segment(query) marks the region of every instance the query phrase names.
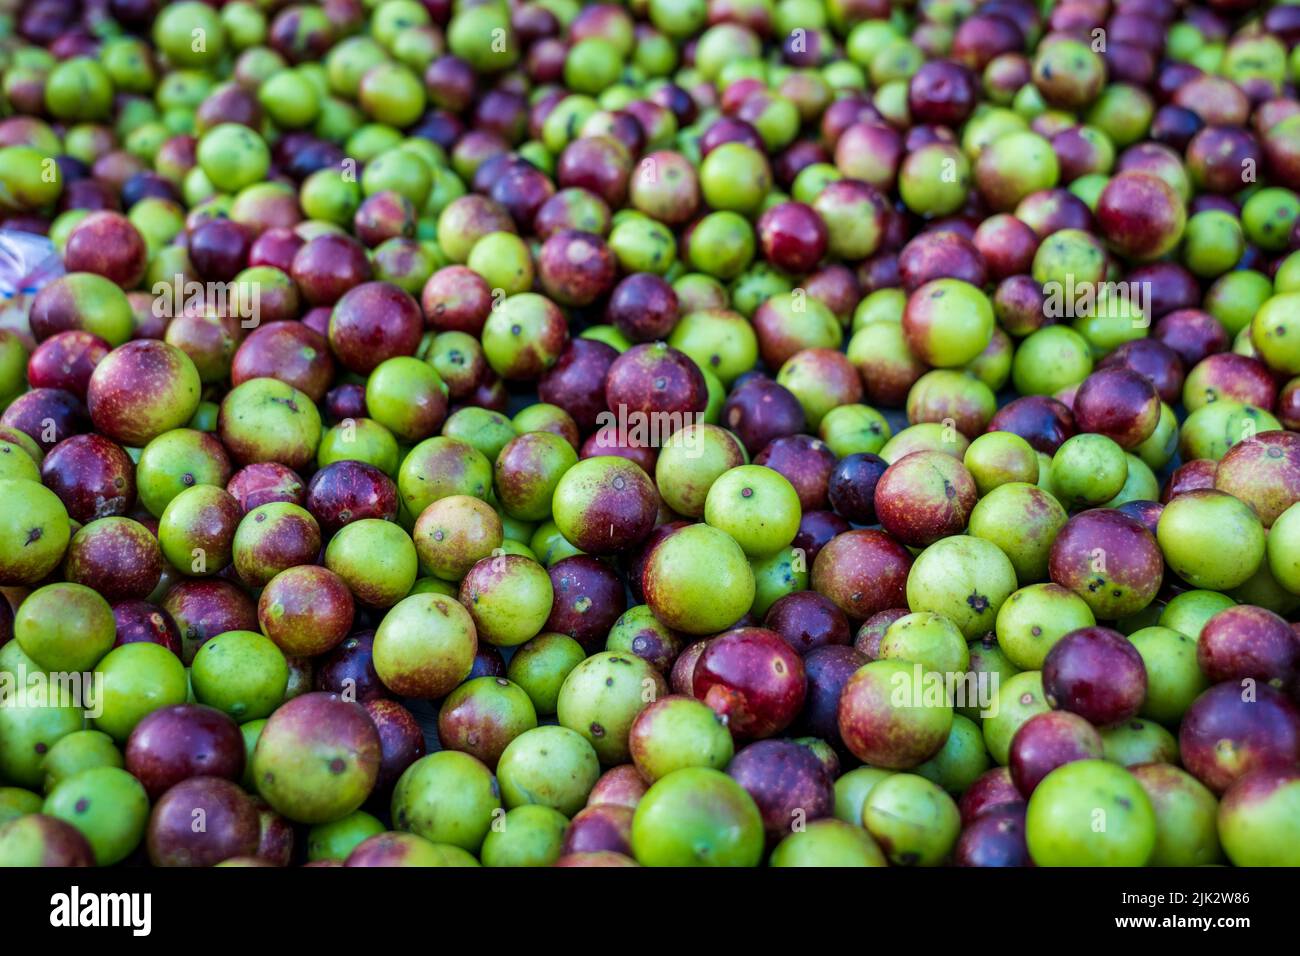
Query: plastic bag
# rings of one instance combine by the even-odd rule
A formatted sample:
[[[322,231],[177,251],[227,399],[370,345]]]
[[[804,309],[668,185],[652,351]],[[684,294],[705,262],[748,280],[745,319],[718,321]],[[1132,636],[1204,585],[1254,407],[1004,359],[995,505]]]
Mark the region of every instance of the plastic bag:
[[[14,230],[0,229],[0,327],[17,332],[30,349],[34,346],[29,327],[28,317],[33,297],[42,287],[65,272],[61,257],[50,240],[42,235]]]

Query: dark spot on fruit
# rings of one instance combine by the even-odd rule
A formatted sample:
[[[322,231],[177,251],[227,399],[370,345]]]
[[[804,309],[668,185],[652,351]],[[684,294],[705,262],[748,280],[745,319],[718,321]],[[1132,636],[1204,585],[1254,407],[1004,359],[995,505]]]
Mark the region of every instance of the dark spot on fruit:
[[[336,757],[330,762],[329,767],[330,771],[335,774],[342,774],[346,768],[346,762],[341,758]]]
[[[74,806],[75,812],[79,814],[84,813],[88,810],[90,804],[88,798],[83,797],[78,799]]]
[[[601,739],[605,734],[605,730],[602,725],[596,722],[592,722],[590,726],[590,730],[593,736]]]
[[[1031,629],[1031,634],[1036,637],[1041,636],[1042,630],[1040,626],[1034,625]]]
[[[982,613],[989,608],[990,603],[987,597],[976,592],[972,592],[967,598],[966,603],[977,613]]]
[[[741,490],[741,497],[747,498],[752,497],[753,493],[753,488],[747,487]]]
[[[39,754],[45,754],[48,749],[47,743],[41,742],[37,742],[34,747],[35,752]]]
[[[25,544],[30,545],[40,540],[43,535],[43,530],[39,527],[30,528]]]

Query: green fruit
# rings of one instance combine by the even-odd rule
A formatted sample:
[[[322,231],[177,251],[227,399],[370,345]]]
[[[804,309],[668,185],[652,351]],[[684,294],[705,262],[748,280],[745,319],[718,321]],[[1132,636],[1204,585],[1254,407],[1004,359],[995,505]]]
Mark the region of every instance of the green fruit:
[[[210,638],[198,648],[191,670],[191,679],[196,700],[221,710],[240,722],[269,716],[283,701],[289,678],[289,669],[282,652],[269,638],[251,631],[230,631]]]
[[[550,866],[561,857],[564,836],[569,822],[563,813],[546,806],[525,804],[509,810],[489,832],[483,842],[481,853],[483,865],[489,867],[537,867]]]
[[[501,797],[509,809],[531,803],[548,807],[570,817],[581,809],[600,774],[600,765],[596,752],[585,737],[565,727],[542,726],[527,731],[515,738],[501,755],[497,768]]]
[[[1041,670],[1021,671],[1000,685],[994,712],[983,721],[983,732],[989,753],[999,765],[1007,765],[1012,740],[1015,734],[1031,717],[1051,710],[1044,699]]]
[[[1176,726],[1190,705],[1210,685],[1197,663],[1197,635],[1190,636],[1167,626],[1148,626],[1129,634],[1131,641],[1142,657],[1146,669],[1148,689],[1140,714],[1170,726]]]
[[[931,781],[950,793],[961,794],[981,775],[990,768],[991,763],[980,727],[972,719],[954,713],[952,728],[942,749],[934,757],[915,768],[915,773]]]
[[[551,581],[545,569],[534,560],[518,555],[504,554],[481,560],[473,566],[461,583],[459,598],[473,618],[478,638],[496,646],[512,647],[522,644],[540,632],[550,615],[554,597]]]
[[[691,424],[674,433],[660,451],[655,470],[656,483],[665,503],[676,512],[688,517],[699,518],[704,516],[708,492],[716,481],[730,470],[746,464],[747,456],[743,447],[733,434],[715,425]]]
[[[907,595],[909,607],[915,611],[927,610],[942,615],[957,625],[968,639],[992,630],[998,613],[1004,602],[1016,588],[1016,576],[1012,564],[997,546],[980,538],[959,535],[943,539],[927,547],[917,558],[908,574]]]
[[[727,534],[707,524],[694,524],[672,533],[653,549],[643,577],[647,602],[657,618],[670,628],[690,634],[713,634],[725,629],[741,618],[753,604],[755,588],[752,570],[739,545]]]
[[[50,749],[62,738],[83,728],[85,723],[84,710],[73,701],[64,706],[49,706],[50,701],[32,697],[13,696],[24,691],[29,695],[49,686],[35,666],[28,672],[26,663],[21,663],[13,672],[0,674],[0,685],[4,690],[4,702],[0,709],[0,780],[30,789],[39,789],[43,780],[43,762]]]
[[[42,762],[44,792],[49,793],[58,783],[82,771],[96,767],[122,767],[124,762],[122,753],[108,735],[98,730],[79,730],[68,734],[56,742],[46,753]]]
[[[966,639],[956,625],[941,615],[929,612],[917,612],[905,615],[889,625],[879,646],[875,659],[895,659],[919,664],[927,670],[945,674],[958,674],[966,671],[970,665]]]
[[[392,799],[392,816],[394,825],[436,843],[449,844],[473,853],[478,851],[493,822],[501,812],[501,793],[489,769],[472,756],[456,751],[442,751],[424,756],[409,766],[397,782]]]
[[[383,823],[369,813],[358,810],[340,819],[311,827],[307,835],[307,858],[309,862],[328,860],[344,861],[357,845],[368,838],[386,832]]]
[[[235,123],[223,123],[204,133],[199,140],[196,151],[198,166],[216,188],[226,193],[234,193],[245,187],[265,180],[270,162],[270,155],[267,145],[257,133],[243,125]]]
[[[1175,595],[1162,609],[1158,623],[1164,627],[1170,628],[1191,638],[1194,642],[1198,639],[1205,624],[1210,618],[1221,611],[1237,605],[1233,599],[1216,591],[1192,590]]]
[[[998,644],[1012,664],[1023,670],[1040,670],[1050,648],[1069,631],[1096,625],[1095,617],[1086,602],[1071,591],[1055,583],[1043,583],[1028,586],[1013,593],[1003,605],[997,616],[995,628]]]
[[[60,563],[71,537],[71,529],[67,512],[62,502],[54,493],[38,482],[25,479],[0,479],[0,499],[9,504],[0,513],[0,583],[7,585],[33,585],[47,577]]]
[[[355,598],[363,604],[379,608],[390,607],[409,594],[418,576],[418,560],[416,548],[409,535],[394,523],[376,518],[367,518],[351,522],[337,532],[326,547],[324,562],[326,567],[342,578]]]
[[[1106,760],[1128,767],[1155,762],[1174,764],[1178,762],[1179,752],[1177,741],[1169,730],[1151,721],[1138,718],[1132,718],[1121,724],[1104,728],[1100,732],[1103,744],[1103,755]]]
[[[726,725],[712,709],[698,700],[674,695],[661,699],[645,709],[633,724],[630,741],[631,757],[642,777],[652,783],[675,771],[688,767],[709,767],[716,770],[724,770],[734,754],[734,743]]]
[[[19,607],[13,623],[14,638],[25,653],[42,669],[67,673],[89,671],[112,647],[117,633],[111,606],[95,591],[80,584],[60,583],[46,586],[30,594]]]
[[[1090,759],[1071,762],[1052,771],[1039,784],[1029,798],[1026,820],[1026,836],[1030,855],[1037,866],[1144,866],[1149,862],[1157,843],[1157,820],[1151,801],[1137,779],[1126,770],[1108,761]]]
[[[1157,527],[1157,540],[1170,568],[1194,587],[1221,591],[1236,587],[1251,577],[1260,566],[1265,554],[1265,533],[1259,519],[1250,507],[1227,493],[1211,490],[1198,490],[1176,496],[1163,508]]]
[[[580,644],[568,635],[556,633],[543,633],[527,642],[514,653],[509,662],[506,677],[526,692],[539,715],[555,715],[561,687],[571,671],[586,658],[586,653]]]
[[[455,600],[436,593],[421,593],[403,599],[387,613],[376,630],[373,653],[374,668],[385,685],[396,694],[436,699],[445,696],[467,677],[473,665],[477,644],[473,621],[468,612]]]
[[[1300,818],[1300,777],[1292,770],[1279,770],[1270,772],[1263,771],[1245,776],[1225,794],[1218,813],[1218,832],[1228,857],[1236,866],[1295,866],[1300,858],[1297,822]]]
[[[110,866],[126,858],[139,844],[144,835],[149,813],[149,799],[143,787],[128,771],[114,767],[100,767],[82,771],[62,781],[47,796],[42,809],[42,813],[62,819],[77,828],[90,843],[98,866]]]
[[[878,782],[869,793],[863,808],[863,824],[893,864],[903,866],[937,866],[945,860],[955,843],[960,830],[960,816],[956,805],[950,796],[930,780],[912,773],[898,773]]]
[[[861,827],[850,825],[834,818],[811,821],[804,830],[786,836],[771,854],[769,865],[773,867],[881,867],[889,865],[879,846]]]
[[[176,655],[163,646],[146,642],[135,642],[114,648],[98,663],[97,670],[103,680],[102,713],[94,717],[95,725],[120,743],[124,743],[134,728],[145,716],[163,707],[185,703],[189,687],[184,665]]]
[[[217,63],[225,51],[226,33],[219,15],[212,7],[197,0],[183,0],[185,2],[166,4],[154,20],[152,35],[154,43],[170,62],[180,67],[201,67]]]
[[[189,428],[181,428],[165,432],[148,443],[140,453],[136,475],[140,500],[154,517],[160,517],[169,502],[184,490],[199,485],[209,485],[224,488],[231,475],[230,461],[217,438]]]
[[[1061,502],[1071,508],[1084,508],[1108,502],[1122,491],[1128,476],[1128,462],[1123,449],[1110,438],[1097,434],[1080,434],[1072,437],[1062,444],[1053,456],[1050,477],[1052,491]]]
[[[645,707],[667,691],[666,681],[652,666],[639,657],[602,651],[586,659],[571,671],[561,687],[557,703],[557,714],[560,724],[582,735],[593,747],[603,763],[613,765],[626,762],[629,756],[628,737],[633,722]]]
[[[895,771],[863,766],[845,773],[835,783],[835,818],[860,826],[865,802],[872,788],[881,781],[892,775]]]
[[[1221,862],[1222,856],[1216,819],[1220,807],[1213,793],[1188,773],[1172,765],[1155,763],[1133,768],[1131,772],[1146,793],[1155,812],[1156,828],[1156,845],[1147,865],[1160,867],[1171,866],[1187,867],[1211,865]]]
[[[43,802],[41,796],[29,790],[17,787],[0,786],[0,827],[12,820],[21,817],[39,813]]]
[[[678,770],[655,782],[639,802],[633,819],[631,843],[635,859],[644,866],[757,866],[765,849],[762,818],[751,796],[725,773],[708,768],[694,767]]]

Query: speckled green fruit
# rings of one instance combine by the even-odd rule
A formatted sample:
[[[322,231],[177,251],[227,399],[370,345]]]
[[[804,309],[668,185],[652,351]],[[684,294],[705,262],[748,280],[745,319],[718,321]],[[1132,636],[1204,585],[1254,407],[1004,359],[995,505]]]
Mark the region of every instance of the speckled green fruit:
[[[1266,541],[1266,553],[1267,565],[1273,576],[1282,587],[1294,594],[1300,594],[1300,506],[1294,504],[1277,517],[1272,525]]]
[[[858,404],[836,406],[822,418],[818,431],[821,438],[836,456],[843,458],[856,453],[878,454],[893,434],[887,419],[877,410],[869,406]]]
[[[993,431],[977,437],[965,451],[963,462],[975,480],[978,493],[982,498],[1001,485],[1013,482],[1036,484],[1039,478],[1039,464],[1036,452],[1025,439],[1011,432]]]
[[[1211,617],[1223,610],[1235,606],[1237,602],[1227,596],[1216,591],[1192,590],[1175,595],[1162,609],[1158,623],[1164,627],[1171,628],[1189,637],[1194,641],[1198,639],[1205,624]]]
[[[165,432],[149,442],[142,451],[137,466],[137,486],[141,502],[156,517],[160,517],[170,501],[183,490],[198,485],[224,486],[230,477],[231,467],[229,459],[217,439],[196,430],[185,428]]]
[[[922,776],[910,773],[899,773],[877,783],[868,794],[863,810],[863,824],[893,864],[901,866],[938,866],[947,858],[960,832],[960,815],[954,801],[941,787]]]
[[[1065,634],[1076,629],[1095,625],[1095,618],[1087,603],[1067,588],[1050,582],[1030,585],[1013,593],[998,612],[995,627],[998,643],[1010,661],[1021,670],[1039,670],[1049,650]]]
[[[0,827],[11,820],[27,815],[39,813],[43,802],[42,797],[34,792],[20,787],[0,786]]]
[[[26,479],[0,479],[0,499],[10,504],[0,512],[0,582],[7,585],[34,585],[50,574],[62,558],[71,537],[71,528],[67,511],[58,497],[42,484]]]
[[[34,482],[40,482],[40,471],[39,467],[30,455],[21,447],[7,441],[0,441],[0,480],[22,479]]]
[[[188,695],[188,681],[184,665],[176,655],[163,646],[147,642],[134,642],[114,648],[100,661],[96,669],[103,679],[102,713],[94,718],[95,726],[123,744],[139,721],[152,712],[163,707],[184,703]]]
[[[942,749],[933,757],[915,768],[915,773],[929,780],[951,794],[961,794],[982,774],[990,768],[991,762],[980,727],[971,719],[960,714],[954,714],[952,729]]]
[[[1156,762],[1174,764],[1179,761],[1179,750],[1177,740],[1170,731],[1156,722],[1135,717],[1117,725],[1099,729],[1103,745],[1103,755],[1106,760],[1127,767]]]
[[[835,782],[835,818],[858,827],[862,824],[863,808],[871,790],[879,782],[893,775],[896,771],[866,766],[862,766],[842,774]]]
[[[1123,488],[1128,475],[1127,459],[1122,448],[1108,437],[1098,434],[1081,434],[1072,437],[1062,444],[1053,456],[1050,476],[1051,486],[1055,495],[1063,504],[1076,509],[1100,504],[1114,498]]]
[[[661,674],[638,656],[603,651],[586,659],[571,671],[561,688],[557,703],[557,715],[561,725],[575,731],[588,740],[604,764],[613,766],[629,759],[628,736],[633,722],[645,707],[667,692],[667,686]]]
[[[283,701],[289,678],[289,671],[283,653],[269,638],[251,631],[230,631],[211,638],[202,644],[195,656],[191,671],[191,677],[195,698],[226,713],[241,723],[270,715]]]
[[[340,819],[311,827],[307,835],[307,858],[309,862],[332,860],[343,861],[358,844],[372,836],[385,832],[385,827],[382,822],[372,815],[360,809]]]
[[[999,548],[1010,561],[1020,584],[1047,578],[1050,549],[1058,533],[1068,519],[1067,511],[1052,494],[1035,485],[1021,482],[1011,482],[999,485],[979,500],[971,513],[968,531],[971,536],[991,542]]]
[[[1170,568],[1194,587],[1211,590],[1227,590],[1242,584],[1256,572],[1265,556],[1266,535],[1258,517],[1249,506],[1227,493],[1206,489],[1178,495],[1164,506],[1157,527],[1157,540]]]
[[[1197,664],[1197,634],[1190,636],[1171,627],[1158,625],[1142,628],[1129,635],[1131,641],[1142,657],[1146,670],[1148,686],[1147,693],[1140,714],[1170,726],[1176,726],[1190,705],[1210,685]]]
[[[1046,703],[1043,691],[1041,670],[1027,670],[1015,675],[1009,680],[1001,684],[994,712],[983,721],[983,730],[988,751],[998,764],[1006,766],[1012,739],[1021,726],[1032,717],[1051,709]]]
[[[753,867],[761,861],[764,845],[762,819],[752,798],[732,779],[720,771],[698,767],[678,770],[653,784],[638,804],[633,820],[631,844],[635,859],[644,866],[730,866]]]
[[[757,465],[743,465],[726,472],[713,482],[706,497],[704,515],[707,524],[728,534],[751,557],[764,557],[788,547],[797,532],[801,516],[799,497],[790,481],[772,469]]]
[[[326,547],[324,562],[326,567],[342,578],[355,598],[362,603],[372,607],[389,607],[410,593],[418,575],[418,559],[415,546],[410,537],[399,525],[376,518],[366,518],[349,523],[337,532]]]
[[[199,140],[196,152],[198,166],[217,189],[229,193],[234,193],[245,187],[265,180],[270,161],[270,155],[266,144],[256,132],[243,125],[235,123],[223,123],[206,132]]]
[[[550,866],[561,856],[564,836],[569,822],[565,815],[550,807],[527,804],[512,808],[492,827],[483,842],[481,856],[483,865],[489,867],[539,867]]]
[[[376,672],[386,686],[397,694],[435,699],[444,696],[461,683],[470,673],[477,648],[477,641],[473,621],[468,612],[455,600],[437,593],[421,593],[403,599],[387,613],[376,630],[373,657]]]
[[[1026,819],[1026,836],[1030,855],[1038,866],[1146,866],[1155,849],[1157,836],[1156,816],[1152,804],[1138,780],[1127,770],[1103,760],[1081,760],[1066,764],[1047,774],[1030,796]]]
[[[909,607],[916,611],[925,610],[945,616],[959,627],[968,639],[992,630],[999,609],[1017,586],[1015,571],[1007,556],[993,543],[964,534],[943,539],[927,547],[916,559],[909,573],[906,588]]]
[[[114,767],[100,767],[83,771],[60,782],[46,798],[41,812],[69,822],[80,831],[90,844],[98,866],[109,866],[126,858],[139,844],[144,835],[149,813],[149,801],[143,786],[127,771]]]
[[[753,559],[751,564],[755,585],[755,598],[750,610],[757,620],[763,618],[774,603],[782,597],[797,591],[807,590],[811,581],[806,554],[799,549],[787,548],[765,557]]]
[[[554,597],[551,581],[545,569],[534,560],[519,555],[501,554],[478,561],[461,582],[459,599],[473,618],[479,639],[498,646],[509,647],[518,646],[538,634],[550,615]]]
[[[756,594],[752,570],[739,545],[726,533],[706,524],[695,524],[674,532],[653,549],[642,578],[647,601],[657,618],[671,628],[691,634],[709,634],[718,632],[735,623],[750,609]]]
[[[522,521],[541,521],[551,516],[555,489],[564,474],[578,463],[577,453],[567,440],[559,435],[545,431],[531,431],[510,439],[495,458],[494,473],[497,498],[503,509],[511,516]]]
[[[392,802],[392,817],[395,826],[434,842],[452,845],[473,853],[478,851],[493,821],[501,810],[501,791],[488,768],[472,756],[456,751],[441,751],[421,757],[403,773],[394,790]]]
[[[656,484],[663,499],[674,511],[687,517],[698,518],[704,515],[708,492],[717,479],[729,471],[747,463],[747,455],[743,447],[731,432],[714,425],[692,423],[674,433],[660,451],[655,470]]]
[[[556,712],[560,690],[569,673],[586,658],[586,653],[578,642],[567,635],[555,633],[543,633],[529,641],[517,650],[511,658],[507,670],[507,678],[525,690],[540,715],[551,715]]]
[[[48,671],[81,672],[90,670],[112,647],[117,632],[111,606],[95,591],[80,584],[56,583],[39,589],[30,594],[19,607],[13,623],[14,638],[25,654],[41,668]]]
[[[771,854],[769,865],[773,867],[883,867],[889,865],[879,846],[863,828],[850,825],[838,819],[823,819],[809,822],[803,830],[786,836]]]
[[[501,796],[508,809],[532,803],[548,807],[570,817],[581,809],[600,774],[600,764],[596,752],[585,737],[566,727],[556,726],[541,726],[525,732],[512,741],[502,754],[497,767]]]
[[[674,695],[663,698],[644,710],[634,723],[631,736],[631,757],[642,777],[651,783],[675,771],[688,767],[707,767],[723,771],[734,754],[734,743],[726,726],[713,710],[701,702],[692,698]]]
[[[64,737],[83,728],[85,723],[84,710],[69,700],[65,706],[48,706],[48,701],[35,697],[14,697],[24,690],[37,691],[49,685],[28,659],[12,660],[12,652],[6,655],[6,668],[4,673],[5,703],[0,708],[0,780],[31,789],[39,789],[43,780],[43,761],[48,751]],[[11,643],[13,650],[21,654],[16,645]]]
[[[1184,420],[1179,439],[1179,450],[1184,461],[1202,458],[1218,461],[1237,443],[1264,432],[1281,430],[1281,424],[1270,412],[1237,402],[1219,399],[1193,411]]]
[[[954,623],[941,615],[930,612],[915,612],[901,617],[887,628],[876,655],[876,659],[895,659],[920,664],[927,670],[945,674],[959,674],[967,670],[970,662],[966,639]]]
[[[111,737],[99,730],[78,730],[66,735],[49,748],[42,762],[44,792],[48,793],[61,781],[82,771],[96,767],[123,767],[124,761],[123,756]]]

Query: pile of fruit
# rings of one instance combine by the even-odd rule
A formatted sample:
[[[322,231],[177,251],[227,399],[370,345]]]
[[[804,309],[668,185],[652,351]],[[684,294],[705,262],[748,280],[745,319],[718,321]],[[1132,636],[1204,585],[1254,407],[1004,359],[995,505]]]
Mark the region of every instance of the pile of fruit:
[[[584,5],[576,0],[0,0],[0,744],[0,865],[721,866],[1300,865],[1300,543],[1300,6],[1244,0],[642,0]]]

